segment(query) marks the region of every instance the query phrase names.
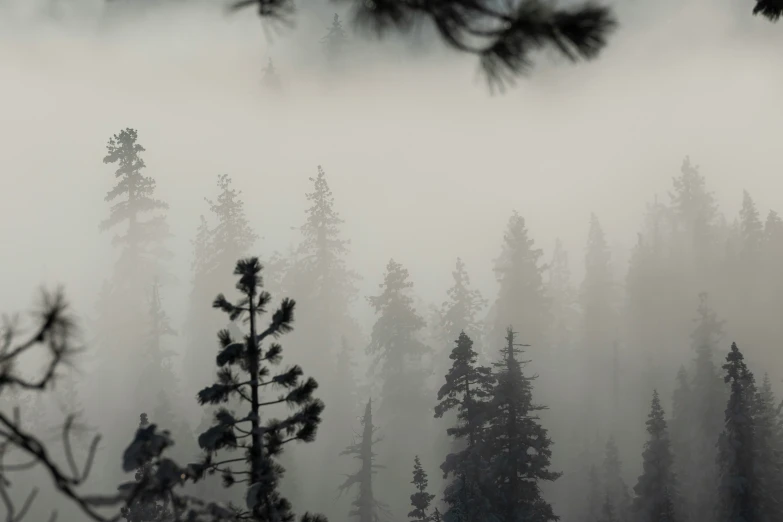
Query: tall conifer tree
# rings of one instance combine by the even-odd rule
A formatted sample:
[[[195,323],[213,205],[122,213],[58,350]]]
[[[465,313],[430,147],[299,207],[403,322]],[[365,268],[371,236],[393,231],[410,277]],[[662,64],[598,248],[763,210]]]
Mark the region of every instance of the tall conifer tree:
[[[675,522],[674,513],[674,507],[677,501],[677,487],[676,478],[673,467],[673,458],[665,415],[656,389],[653,394],[650,413],[646,424],[648,436],[642,456],[643,460],[643,470],[634,489],[635,495],[632,506],[634,520],[641,522]]]
[[[428,492],[428,481],[426,472],[422,467],[418,454],[414,459],[413,480],[410,482],[414,485],[415,491],[411,496],[411,504],[413,509],[408,513],[408,517],[411,522],[431,522],[432,516],[429,512],[430,505],[435,496]]]
[[[756,387],[754,376],[745,364],[743,355],[734,342],[723,366],[725,373],[724,381],[730,384],[731,390],[725,412],[724,428],[720,435],[718,446],[718,463],[720,475],[719,493],[718,498],[720,503],[716,519],[719,522],[756,522],[761,520],[759,511],[760,503],[759,478],[757,474],[757,456],[756,432],[754,421]]]
[[[541,424],[537,413],[547,408],[533,402],[533,377],[525,376],[522,371],[523,362],[516,359],[522,345],[515,342],[515,333],[508,327],[505,346],[501,351],[502,360],[495,365],[497,380],[492,390],[488,437],[489,444],[488,453],[491,457],[490,476],[493,492],[491,498],[493,514],[502,522],[518,522],[527,521],[546,522],[559,520],[551,506],[541,495],[540,483],[555,481],[562,474],[550,470],[551,448],[552,442],[547,431]]]

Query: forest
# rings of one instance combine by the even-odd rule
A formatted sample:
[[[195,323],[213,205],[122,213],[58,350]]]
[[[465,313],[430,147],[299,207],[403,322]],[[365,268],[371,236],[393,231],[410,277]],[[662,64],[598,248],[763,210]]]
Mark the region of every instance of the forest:
[[[240,51],[260,29],[230,22],[208,29],[200,7],[180,23],[166,14],[130,19],[122,6],[90,37],[83,14],[4,24],[0,60],[11,73],[0,94],[9,104],[1,128],[0,222],[4,270],[0,356],[0,517],[7,522],[241,522],[783,522],[783,274],[783,204],[776,186],[778,113],[771,109],[782,78],[774,60],[778,29],[766,20],[691,1],[695,19],[709,12],[717,27],[698,34],[667,21],[678,42],[714,43],[671,54],[651,44],[662,39],[638,13],[596,62],[569,68],[542,58],[534,78],[499,102],[480,83],[470,92],[463,60],[437,47],[443,31],[425,32],[413,58],[405,40],[384,49],[358,44],[348,26],[349,13],[307,8],[297,16],[326,22],[293,50]],[[681,56],[681,61],[643,62],[642,52]],[[741,74],[722,83],[724,59]]]

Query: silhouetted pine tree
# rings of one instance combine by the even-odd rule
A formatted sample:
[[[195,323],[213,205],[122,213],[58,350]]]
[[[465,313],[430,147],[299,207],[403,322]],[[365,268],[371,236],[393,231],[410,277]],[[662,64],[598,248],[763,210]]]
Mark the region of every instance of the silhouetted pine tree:
[[[136,498],[127,506],[121,509],[121,516],[128,522],[170,522],[174,520],[174,516],[169,508],[169,499],[165,496],[140,495]],[[148,462],[139,467],[136,472],[135,477],[136,482],[141,482],[149,479],[152,469],[152,464]],[[139,429],[146,428],[149,426],[148,417],[146,413],[141,413],[140,419]]]
[[[494,381],[490,368],[477,366],[477,354],[473,348],[473,341],[462,331],[450,356],[453,363],[438,394],[438,403],[435,407],[435,418],[441,418],[447,412],[456,410],[456,425],[447,429],[447,433],[460,445],[452,445],[452,451],[441,466],[445,478],[451,477],[452,481],[444,491],[444,501],[448,508],[444,515],[447,521],[475,520],[492,509],[487,503],[489,498],[484,480],[488,473],[486,427],[489,411],[489,399]]]
[[[766,373],[755,399],[754,423],[755,431],[755,447],[756,471],[758,480],[759,502],[758,510],[759,520],[768,521],[783,520],[783,432],[781,432],[781,419],[769,377]]]
[[[629,494],[628,487],[622,477],[622,468],[618,450],[614,437],[610,437],[606,445],[606,450],[604,462],[604,478],[603,482],[606,490],[606,500],[612,508],[612,518],[620,522],[625,522],[629,521],[631,499]],[[603,518],[605,520],[608,514],[604,511]]]
[[[378,522],[381,513],[387,512],[386,506],[375,499],[373,489],[373,477],[378,469],[383,467],[374,463],[376,454],[373,450],[374,445],[380,440],[374,437],[378,429],[373,423],[372,410],[372,401],[368,400],[361,422],[363,429],[360,440],[351,444],[341,455],[352,455],[361,461],[359,470],[353,474],[348,476],[338,490],[342,492],[356,485],[358,486],[358,495],[352,504],[353,508],[349,515],[357,518],[359,522]]]
[[[432,517],[429,513],[430,504],[435,496],[427,492],[428,484],[427,475],[422,467],[417,454],[414,459],[413,480],[411,481],[416,491],[411,496],[411,504],[413,508],[408,514],[408,517],[411,522],[430,522]]]
[[[756,454],[757,450],[754,418],[756,389],[754,376],[745,364],[743,355],[734,342],[723,366],[726,373],[724,379],[730,386],[731,390],[725,411],[724,428],[720,435],[718,446],[718,461],[720,480],[718,498],[720,502],[716,520],[720,522],[754,522],[760,520],[760,495],[756,464]]]
[[[537,412],[542,411],[547,407],[534,404],[532,381],[536,378],[523,375],[522,362],[517,360],[516,354],[521,352],[518,347],[525,346],[515,343],[515,333],[508,327],[505,347],[501,350],[502,360],[496,364],[496,383],[492,390],[491,403],[491,415],[487,437],[488,443],[488,453],[492,458],[488,477],[492,485],[492,512],[502,522],[538,521],[536,522],[558,521],[551,506],[541,495],[539,482],[556,480],[562,473],[550,471],[551,448],[552,442],[546,429],[541,426]]]
[[[657,390],[653,394],[650,413],[646,424],[648,437],[643,454],[643,470],[634,489],[635,495],[632,506],[634,520],[640,522],[673,522],[677,518],[672,518],[676,501],[676,478],[673,468],[673,457],[663,408],[662,408]]]
[[[198,393],[199,404],[223,405],[233,398],[248,410],[239,414],[222,407],[215,413],[215,424],[199,436],[198,442],[207,455],[203,466],[206,472],[221,471],[226,486],[233,485],[239,475],[247,483],[246,508],[240,516],[262,522],[289,522],[294,519],[290,502],[279,494],[278,486],[284,470],[276,461],[286,443],[294,441],[310,442],[314,440],[324,404],[312,395],[318,384],[314,379],[299,380],[303,373],[299,366],[294,366],[279,374],[273,376],[271,366],[280,364],[282,345],[271,341],[265,351],[261,344],[291,331],[295,302],[285,297],[266,328],[259,328],[258,321],[273,297],[262,288],[261,264],[256,257],[237,261],[234,273],[239,279],[235,287],[242,297],[236,304],[230,303],[223,294],[218,295],[213,306],[224,311],[232,322],[244,318],[250,329],[243,342],[234,340],[227,329],[218,334],[220,350],[215,361],[218,367],[217,382]],[[274,405],[286,405],[296,411],[282,420],[272,418],[262,427],[260,410]],[[240,449],[246,450],[245,469],[239,470],[228,461],[218,462],[215,457],[220,451]],[[301,522],[325,521],[324,517],[305,514]],[[271,393],[276,388],[284,392],[274,397],[262,397],[263,392]],[[249,423],[247,428],[238,427]]]
[[[507,325],[513,324],[523,332],[533,345],[543,347],[551,325],[550,304],[545,291],[543,280],[543,273],[546,267],[539,264],[542,253],[541,249],[534,248],[534,241],[530,237],[523,218],[515,211],[509,220],[500,256],[496,259],[494,270],[500,287],[497,298],[494,303],[489,325],[491,333],[487,340],[488,344],[502,343],[505,336]]]
[[[487,300],[483,298],[479,290],[472,288],[469,276],[466,270],[464,262],[457,257],[455,269],[452,273],[453,284],[447,291],[448,300],[441,305],[440,314],[440,325],[444,341],[448,346],[464,332],[472,339],[476,340],[480,339],[482,327],[478,315],[486,306]],[[448,370],[449,364],[447,358],[451,352],[446,351],[446,357],[442,358],[444,363],[441,374]],[[442,368],[436,368],[437,372]]]

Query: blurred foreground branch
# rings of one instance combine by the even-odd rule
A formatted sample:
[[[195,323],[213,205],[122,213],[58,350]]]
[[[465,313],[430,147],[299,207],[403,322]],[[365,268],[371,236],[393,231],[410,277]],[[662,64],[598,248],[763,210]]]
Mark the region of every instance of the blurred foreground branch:
[[[187,520],[191,522],[209,522],[232,519],[232,511],[215,504],[175,494],[174,488],[183,484],[187,480],[198,480],[204,474],[196,464],[183,468],[161,454],[173,444],[167,432],[157,432],[155,424],[138,430],[123,456],[123,470],[128,473],[145,463],[152,471],[143,481],[123,484],[114,495],[84,495],[77,490],[87,481],[101,436],[96,436],[91,442],[85,462],[79,467],[73,455],[71,439],[74,417],[69,416],[63,426],[62,436],[66,465],[58,464],[40,438],[23,427],[21,411],[15,406],[12,414],[0,411],[0,502],[6,509],[5,522],[19,522],[27,515],[37,496],[39,490],[33,489],[20,504],[12,500],[10,475],[40,466],[46,470],[56,490],[75,504],[92,520],[99,522],[112,522],[121,519],[121,513],[111,516],[102,515],[100,509],[125,506],[138,499],[166,496],[175,508],[176,520]],[[29,390],[42,393],[54,382],[58,368],[77,350],[73,347],[74,322],[67,312],[67,306],[62,291],[51,294],[44,292],[42,303],[36,317],[33,333],[20,341],[21,333],[16,319],[4,321],[0,343],[0,398],[5,398],[19,389]],[[15,371],[23,355],[43,350],[46,362],[41,375],[33,378],[28,378]],[[25,456],[19,463],[6,463],[5,458],[12,449]],[[50,522],[55,521],[56,513],[51,513]]]
[[[477,55],[491,87],[502,87],[532,67],[532,53],[550,48],[571,61],[588,60],[597,57],[617,25],[611,9],[589,0],[576,6],[562,8],[547,0],[393,0],[360,0],[353,3],[353,19],[356,26],[382,37],[391,30],[407,33],[421,22],[431,21],[446,44],[457,51]],[[289,23],[295,10],[293,0],[236,0],[232,5],[232,11],[255,5],[260,17]]]

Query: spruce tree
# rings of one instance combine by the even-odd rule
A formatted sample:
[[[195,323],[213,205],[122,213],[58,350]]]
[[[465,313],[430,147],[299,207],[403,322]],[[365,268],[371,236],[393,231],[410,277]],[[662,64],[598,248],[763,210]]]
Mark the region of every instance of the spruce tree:
[[[512,324],[526,333],[526,337],[532,345],[543,347],[551,325],[550,303],[545,290],[543,276],[546,266],[539,263],[543,252],[534,246],[534,240],[530,238],[524,219],[515,211],[509,220],[500,256],[496,259],[494,269],[500,288],[493,306],[493,316],[490,321],[491,334],[487,340],[488,344],[501,344],[505,337],[507,325]]]
[[[684,475],[678,478],[683,489],[689,493],[685,498],[687,506],[687,514],[691,522],[713,522],[714,508],[717,502],[718,485],[717,450],[718,437],[723,427],[723,411],[726,400],[725,385],[714,362],[714,355],[723,337],[724,321],[720,320],[710,305],[708,296],[702,292],[699,297],[698,315],[695,328],[691,335],[691,345],[696,354],[693,363],[692,378],[690,384],[690,397],[683,413],[688,417],[686,428],[682,429],[680,423],[678,437],[685,430],[688,434],[687,446],[675,450],[678,460],[681,455],[683,459],[682,465],[678,465]]]
[[[408,517],[411,522],[430,522],[432,517],[429,513],[430,505],[435,496],[427,492],[428,484],[427,475],[421,465],[418,455],[416,455],[414,459],[413,479],[411,482],[416,490],[411,496],[411,504],[413,508],[408,514]]]
[[[764,236],[763,225],[760,219],[755,203],[747,191],[743,191],[743,200],[740,215],[741,252],[745,262],[745,268],[752,268],[759,263],[762,252]]]
[[[694,428],[694,413],[693,405],[694,399],[689,376],[685,367],[683,365],[678,372],[676,380],[677,384],[672,401],[672,416],[669,426],[672,450],[674,458],[674,470],[683,491],[692,493],[688,495],[683,495],[681,499],[682,504],[677,506],[678,511],[686,518],[690,520],[699,514],[693,512],[693,508],[696,504],[696,474],[702,473],[702,470],[693,466],[697,429]]]
[[[291,331],[295,304],[292,300],[285,297],[266,328],[260,327],[258,317],[265,313],[272,298],[263,288],[262,267],[257,257],[237,261],[234,273],[238,278],[236,289],[242,297],[236,304],[229,302],[223,294],[218,295],[213,306],[225,312],[232,322],[243,318],[250,328],[243,341],[235,340],[227,329],[218,334],[220,350],[216,358],[218,382],[198,392],[199,404],[223,405],[234,397],[246,410],[240,414],[221,407],[216,413],[214,425],[199,436],[198,442],[207,455],[204,464],[205,470],[222,473],[226,487],[235,484],[239,475],[247,483],[246,508],[238,516],[261,522],[290,522],[294,518],[289,501],[279,494],[278,486],[284,470],[276,461],[283,449],[284,444],[294,441],[310,442],[314,440],[324,404],[312,395],[318,384],[312,377],[302,381],[302,368],[294,366],[278,374],[272,374],[272,367],[281,363],[282,346],[272,340]],[[261,424],[261,410],[274,405],[286,405],[296,411],[281,420],[270,417],[265,426]],[[246,450],[245,469],[238,469],[230,464],[236,459],[220,462],[216,460],[217,453],[239,449]],[[278,396],[261,397],[264,392],[271,394],[275,389],[282,390]],[[314,518],[306,513],[301,520],[309,522]],[[262,348],[264,341],[268,342],[267,349]]]
[[[582,310],[584,356],[582,362],[586,378],[586,388],[581,391],[586,401],[585,411],[590,411],[590,420],[600,423],[589,428],[596,428],[610,420],[612,414],[603,406],[611,404],[611,388],[607,387],[608,381],[597,377],[611,365],[612,351],[612,344],[616,334],[617,325],[614,298],[615,291],[610,262],[610,251],[602,228],[595,214],[591,214],[585,261],[585,275],[582,285],[580,299]]]
[[[379,441],[375,435],[378,429],[373,423],[372,408],[372,401],[368,400],[361,423],[363,429],[359,442],[355,441],[340,454],[343,455],[351,455],[360,460],[360,469],[348,476],[339,489],[340,493],[358,485],[357,496],[353,503],[353,509],[350,513],[350,517],[356,517],[358,522],[378,522],[381,513],[387,512],[386,506],[375,499],[373,488],[373,477],[381,467],[375,463],[376,453],[372,450]]]
[[[761,520],[759,511],[760,495],[756,463],[756,431],[753,418],[756,389],[754,376],[746,366],[743,355],[733,342],[730,351],[723,366],[725,373],[724,381],[730,384],[730,395],[725,409],[724,428],[720,435],[718,446],[718,463],[720,475],[719,493],[718,497],[720,502],[716,520],[720,522],[756,522]]]
[[[169,501],[167,496],[149,495],[144,494],[133,499],[129,504],[121,509],[121,516],[128,522],[169,522],[175,519],[169,507]],[[148,462],[143,464],[136,470],[135,479],[137,483],[149,480],[152,472],[152,464]],[[141,413],[140,418],[139,430],[149,427],[149,421],[146,413]]]
[[[144,175],[143,170],[147,167],[141,155],[145,150],[143,146],[137,142],[138,134],[136,130],[128,128],[110,138],[106,147],[107,153],[103,159],[104,164],[116,164],[115,176],[118,180],[117,185],[106,194],[105,201],[110,202],[118,200],[111,208],[109,217],[101,223],[101,230],[108,230],[125,225],[125,232],[114,236],[114,244],[122,247],[114,278],[116,288],[125,296],[149,287],[155,277],[159,277],[163,274],[160,262],[170,257],[171,253],[165,246],[165,241],[171,236],[163,211],[168,210],[168,205],[155,197],[156,182],[152,177]],[[145,218],[150,212],[154,215]]]
[[[490,368],[477,366],[477,354],[473,348],[473,341],[462,331],[450,356],[453,363],[438,394],[439,403],[435,406],[435,418],[441,418],[447,412],[456,410],[456,425],[447,429],[447,433],[456,441],[461,442],[460,446],[452,445],[452,451],[441,466],[445,478],[451,477],[452,481],[444,492],[444,501],[449,508],[443,515],[448,520],[475,520],[492,508],[486,503],[488,496],[484,478],[487,473],[487,454],[486,423],[489,412],[489,401],[494,381]]]
[[[471,287],[471,282],[463,261],[457,257],[455,269],[452,273],[453,284],[447,291],[448,300],[441,305],[441,325],[444,334],[449,343],[458,338],[462,332],[472,339],[478,339],[481,332],[481,326],[477,316],[483,310],[487,303],[478,290]]]
[[[211,211],[212,221],[201,215],[195,239],[192,243],[193,251],[192,269],[193,279],[185,325],[187,349],[184,356],[185,373],[191,386],[199,389],[210,379],[209,370],[203,363],[204,358],[213,354],[213,348],[208,340],[213,337],[213,332],[223,326],[221,320],[213,315],[208,305],[213,296],[231,284],[230,275],[237,260],[246,254],[258,238],[246,217],[241,192],[233,188],[231,178],[226,174],[217,176],[218,195],[215,200],[205,199]]]
[[[429,394],[425,386],[428,372],[422,365],[422,358],[430,350],[420,339],[420,333],[426,324],[414,307],[414,299],[410,294],[413,284],[409,279],[408,270],[392,259],[387,265],[380,294],[367,299],[379,317],[373,327],[367,353],[374,357],[372,369],[377,371],[376,377],[381,385],[381,402],[378,412],[379,423],[390,443],[385,446],[384,458],[398,455],[412,445],[427,437],[432,425],[431,403],[427,399]],[[391,490],[393,484],[399,484],[410,471],[397,459],[391,463],[382,483]],[[408,499],[389,499],[393,505],[400,505]]]
[[[606,500],[612,508],[612,517],[621,522],[625,522],[629,521],[631,499],[629,494],[628,487],[622,477],[622,468],[618,450],[614,437],[610,437],[606,445],[606,450],[604,462],[604,474],[603,481],[606,491]],[[607,515],[605,511],[603,518],[606,519]]]
[[[548,267],[547,294],[552,304],[552,321],[549,339],[554,353],[561,355],[568,354],[574,343],[574,331],[578,318],[576,307],[577,295],[572,285],[568,254],[559,239],[557,239],[551,261]]]
[[[562,474],[550,470],[551,449],[552,441],[547,431],[540,423],[537,413],[547,408],[533,403],[533,377],[525,376],[522,371],[523,362],[516,359],[522,345],[515,342],[515,333],[508,327],[505,346],[501,351],[502,360],[496,364],[496,382],[492,391],[488,435],[488,453],[491,457],[490,470],[492,513],[502,522],[515,522],[528,521],[545,522],[558,520],[551,506],[541,495],[540,483],[557,480]]]
[[[585,507],[585,514],[588,522],[598,522],[601,518],[602,500],[606,496],[602,494],[603,486],[600,475],[595,465],[590,465],[587,477],[587,483],[584,489],[586,498],[584,503]]]
[[[346,336],[350,343],[358,341],[358,328],[351,317],[350,308],[358,293],[357,284],[360,280],[358,274],[348,267],[346,259],[350,253],[350,240],[344,239],[341,229],[344,221],[335,208],[335,198],[329,186],[325,172],[322,167],[318,165],[316,177],[308,179],[313,183],[312,191],[305,195],[310,205],[306,210],[305,222],[299,228],[302,238],[294,253],[293,265],[286,275],[286,288],[307,301],[300,313],[302,321],[317,332],[318,341],[334,356],[340,348],[341,337]]]
[[[755,432],[755,450],[756,471],[758,479],[759,501],[758,509],[759,519],[764,521],[783,520],[783,432],[781,432],[781,419],[769,376],[765,374],[760,388],[757,393],[755,400],[754,422]]]
[[[672,210],[680,231],[690,247],[698,263],[706,262],[714,244],[714,234],[713,229],[717,215],[717,207],[713,193],[708,190],[705,177],[701,174],[698,166],[691,163],[690,158],[686,157],[681,165],[680,176],[673,178],[673,190],[670,194]]]
[[[640,522],[674,522],[673,516],[677,490],[676,479],[673,467],[673,458],[664,411],[661,405],[657,389],[653,394],[650,413],[646,423],[648,436],[642,456],[643,460],[643,470],[634,489],[635,495],[632,505],[634,520]]]

